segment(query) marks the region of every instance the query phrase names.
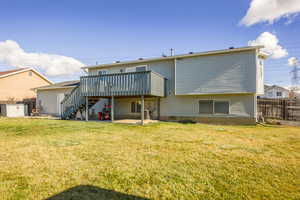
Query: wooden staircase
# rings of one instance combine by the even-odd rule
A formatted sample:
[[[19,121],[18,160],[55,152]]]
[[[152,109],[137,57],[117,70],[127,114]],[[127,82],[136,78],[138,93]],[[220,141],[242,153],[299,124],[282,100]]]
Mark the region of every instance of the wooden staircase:
[[[76,115],[78,111],[84,111],[86,108],[86,97],[83,96],[80,89],[80,85],[79,85],[73,89],[69,95],[65,96],[65,97],[61,103],[61,108],[62,112],[61,117],[63,119],[76,119]],[[88,107],[89,109],[94,105],[100,100],[100,97],[88,97]]]

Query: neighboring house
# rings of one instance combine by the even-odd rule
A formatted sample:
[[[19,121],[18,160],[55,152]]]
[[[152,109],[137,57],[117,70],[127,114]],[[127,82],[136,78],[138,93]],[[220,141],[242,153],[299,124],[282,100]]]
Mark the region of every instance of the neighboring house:
[[[56,116],[60,116],[61,114],[61,108],[60,104],[63,99],[64,99],[66,95],[70,94],[73,89],[79,85],[79,81],[67,81],[63,82],[57,83],[51,85],[35,88],[34,89],[37,95],[36,104],[38,109],[41,114],[44,114]]]
[[[23,101],[26,99],[35,98],[36,96],[35,92],[30,89],[34,88],[39,87],[51,84],[53,83],[49,80],[39,72],[32,68],[20,68],[22,69],[17,69],[13,70],[5,71],[0,72],[0,102],[3,103],[10,102]]]
[[[134,61],[116,62],[115,63],[84,67],[88,74],[87,76],[81,77],[79,87],[73,90],[71,94],[65,97],[64,103],[62,105],[62,117],[66,119],[72,118],[79,108],[92,108],[95,98],[101,99],[108,99],[112,107],[112,120],[124,118],[137,118],[141,117],[143,122],[143,111],[149,114],[152,119],[169,120],[193,120],[198,122],[229,123],[238,123],[249,124],[257,122],[257,96],[264,93],[263,76],[263,61],[267,58],[267,54],[261,51],[262,46],[256,46],[254,47],[232,48],[229,49],[180,55],[147,59],[139,59]],[[85,119],[88,120],[88,112]]]
[[[262,98],[269,98],[278,99],[285,98],[289,98],[290,92],[291,91],[283,87],[276,85],[271,85],[273,86],[268,85],[264,85],[264,95],[259,96]]]

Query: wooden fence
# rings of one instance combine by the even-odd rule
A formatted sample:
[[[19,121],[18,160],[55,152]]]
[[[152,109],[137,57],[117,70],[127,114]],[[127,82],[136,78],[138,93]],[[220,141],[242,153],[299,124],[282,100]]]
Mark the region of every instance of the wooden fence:
[[[263,117],[268,118],[284,120],[299,121],[300,121],[300,100],[292,99],[269,99],[261,98],[257,100],[258,108],[258,113],[262,114]]]

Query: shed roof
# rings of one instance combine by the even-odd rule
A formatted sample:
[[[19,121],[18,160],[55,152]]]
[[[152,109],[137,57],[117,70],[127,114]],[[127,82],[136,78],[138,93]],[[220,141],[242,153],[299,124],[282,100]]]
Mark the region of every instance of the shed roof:
[[[81,81],[77,80],[73,80],[71,81],[67,81],[56,83],[49,85],[36,88],[33,89],[38,90],[42,90],[57,89],[72,88],[77,87],[75,86],[79,85],[79,82]]]

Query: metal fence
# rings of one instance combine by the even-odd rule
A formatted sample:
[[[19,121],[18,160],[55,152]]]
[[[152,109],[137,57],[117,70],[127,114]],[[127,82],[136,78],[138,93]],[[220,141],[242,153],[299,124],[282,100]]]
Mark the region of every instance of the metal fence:
[[[258,113],[260,113],[263,117],[268,118],[284,120],[296,121],[300,121],[300,100],[298,99],[269,99],[261,98],[257,100],[258,108]]]

